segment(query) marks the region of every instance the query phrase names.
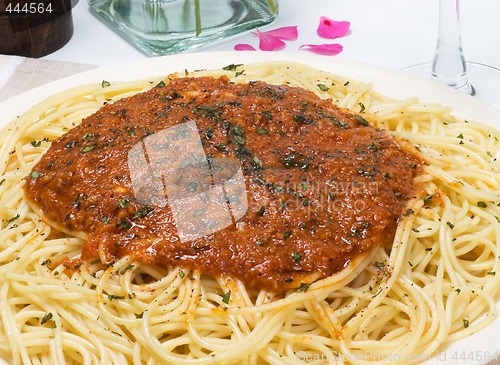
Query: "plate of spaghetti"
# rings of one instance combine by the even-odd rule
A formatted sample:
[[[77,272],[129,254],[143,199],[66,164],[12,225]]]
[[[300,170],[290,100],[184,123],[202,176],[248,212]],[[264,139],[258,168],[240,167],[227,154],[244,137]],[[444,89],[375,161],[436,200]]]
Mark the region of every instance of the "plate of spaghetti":
[[[166,364],[378,364],[489,363],[500,356],[500,347],[493,335],[499,331],[500,287],[500,113],[459,92],[412,75],[346,60],[284,53],[264,54],[255,52],[168,56],[86,72],[36,88],[1,104],[0,164],[0,358],[11,364]]]

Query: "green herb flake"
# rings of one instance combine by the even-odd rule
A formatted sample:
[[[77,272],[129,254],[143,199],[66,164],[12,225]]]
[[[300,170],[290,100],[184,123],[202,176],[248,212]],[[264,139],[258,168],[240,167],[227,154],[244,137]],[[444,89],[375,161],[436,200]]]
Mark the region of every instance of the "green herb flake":
[[[87,145],[89,146],[85,146],[81,151],[83,153],[91,152],[91,151],[95,150],[96,146],[97,145]]]
[[[109,81],[103,80],[101,84],[101,87],[104,88],[109,87],[111,84]]]
[[[477,201],[477,206],[482,208],[486,208],[487,206],[487,204],[483,201],[479,201],[478,203]]]
[[[381,262],[375,262],[375,267],[380,268],[381,268],[385,267],[385,263]]]
[[[21,215],[17,214],[15,216],[6,221],[5,225],[4,223],[4,228],[8,226],[12,223],[19,218],[21,217],[19,216]]]
[[[234,137],[234,141],[238,144],[242,146],[244,146],[246,142],[246,140],[244,136],[239,135],[235,135]]]
[[[298,288],[294,291],[297,293],[302,292],[306,292],[309,288],[310,285],[305,283],[301,283],[299,288]]]
[[[38,179],[41,175],[42,177],[42,173],[37,171],[32,171],[30,176],[31,176],[32,179]]]
[[[487,275],[492,275],[492,276],[496,275],[496,272],[495,271],[494,271],[487,272]]]
[[[221,143],[214,146],[218,151],[225,153],[227,153],[226,144]]]
[[[221,68],[223,69],[221,70],[230,71],[236,71],[236,69],[240,66],[242,66],[242,64],[230,64]]]
[[[185,277],[185,272],[181,269],[179,269],[179,276],[181,279]]]
[[[262,186],[266,185],[266,181],[260,177],[258,177],[254,179],[254,183],[255,181],[258,185]]]
[[[366,119],[359,115],[356,115],[354,116],[358,123],[364,126],[368,126],[369,124],[369,123]]]
[[[321,84],[317,84],[317,85],[320,90],[325,92],[329,90],[329,89],[326,85],[319,83]]]
[[[235,135],[244,136],[244,131],[243,129],[240,125],[236,125],[233,127],[233,131]]]
[[[110,301],[115,300],[119,300],[126,299],[126,297],[125,296],[113,295],[108,295],[108,298]]]
[[[53,318],[53,314],[50,312],[46,314],[45,314],[43,318],[41,320],[40,324],[42,325],[46,323]]]
[[[85,141],[89,141],[94,139],[95,135],[92,133],[86,133],[83,137],[82,139]]]
[[[261,217],[264,215],[266,208],[265,206],[261,206],[261,208],[256,212],[256,216],[257,214],[260,218]]]
[[[222,299],[223,304],[224,303],[227,304],[229,303],[231,294],[231,290],[228,290],[230,291],[226,292]]]
[[[298,252],[293,252],[292,255],[292,259],[294,263],[298,263],[302,258],[302,254]]]
[[[30,143],[33,147],[40,147],[41,145],[41,141],[32,140]]]
[[[285,231],[283,235],[283,239],[286,240],[292,235],[292,231],[288,230],[286,231]]]
[[[262,135],[269,134],[269,133],[265,128],[261,128],[256,132],[260,135]]]
[[[463,319],[463,324],[464,328],[468,328],[469,326],[469,321],[467,319]]]
[[[282,193],[286,190],[284,188],[277,184],[273,183],[272,186],[273,189],[278,193]]]
[[[150,214],[152,211],[153,213],[154,208],[147,206],[145,206],[134,213],[132,217],[134,220],[143,218]]]
[[[73,148],[77,145],[78,141],[77,140],[73,140],[65,144],[65,147],[68,148]]]
[[[416,212],[412,209],[407,209],[403,214],[404,217],[409,216],[415,213]]]
[[[261,160],[256,156],[254,156],[253,159],[254,164],[258,167],[261,168],[265,167],[264,166]]]
[[[120,272],[121,275],[125,274],[125,273],[130,270],[135,266],[132,264],[127,265],[124,269],[123,268]]]
[[[445,223],[451,228],[449,229],[452,229],[454,228],[454,224],[448,221],[448,222]]]
[[[123,219],[118,223],[117,224],[117,228],[129,229],[133,226],[132,225],[127,219]]]
[[[358,103],[358,104],[360,107],[360,111],[358,112],[362,113],[364,112],[366,108],[365,109],[365,105],[361,102]]]
[[[123,209],[127,208],[130,202],[130,199],[127,197],[122,198],[119,202],[118,205],[118,206]]]

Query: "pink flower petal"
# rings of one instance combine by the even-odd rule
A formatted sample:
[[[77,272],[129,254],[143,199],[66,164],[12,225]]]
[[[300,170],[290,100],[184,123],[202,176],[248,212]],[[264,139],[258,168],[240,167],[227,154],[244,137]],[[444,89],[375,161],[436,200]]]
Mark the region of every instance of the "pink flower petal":
[[[335,43],[336,44],[321,44],[317,45],[313,44],[305,44],[301,45],[299,49],[305,49],[312,52],[317,54],[326,55],[330,56],[339,54],[343,50],[343,46],[339,44]]]
[[[346,35],[350,28],[350,22],[346,21],[336,21],[324,16],[320,17],[320,23],[317,29],[317,33],[322,37],[332,39],[338,38]]]
[[[285,48],[286,45],[287,44],[277,37],[268,34],[264,32],[262,32],[257,29],[255,34],[258,36],[259,40],[259,49],[265,51],[276,51]]]
[[[239,51],[256,51],[255,47],[249,44],[237,44],[234,46],[234,50]]]
[[[283,27],[263,32],[262,33],[276,37],[282,40],[296,40],[298,37],[298,26],[286,26],[288,27]]]

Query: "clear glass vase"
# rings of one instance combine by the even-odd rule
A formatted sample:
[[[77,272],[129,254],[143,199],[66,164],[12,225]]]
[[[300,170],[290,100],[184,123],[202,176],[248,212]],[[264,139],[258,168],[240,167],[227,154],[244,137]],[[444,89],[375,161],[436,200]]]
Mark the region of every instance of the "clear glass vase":
[[[278,14],[278,0],[87,0],[93,13],[146,54],[156,56],[178,53],[215,42],[238,33],[268,24],[275,20]]]

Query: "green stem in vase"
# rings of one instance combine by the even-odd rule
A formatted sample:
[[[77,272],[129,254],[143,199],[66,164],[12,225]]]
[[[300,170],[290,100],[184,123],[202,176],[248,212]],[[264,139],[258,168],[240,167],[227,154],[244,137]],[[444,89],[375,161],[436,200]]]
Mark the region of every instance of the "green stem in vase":
[[[195,15],[196,35],[198,36],[202,31],[201,17],[200,4],[200,0],[194,0],[195,14]],[[269,0],[271,1],[273,0]]]
[[[276,14],[278,11],[278,5],[277,5],[275,0],[267,0],[268,5],[269,9],[270,10],[272,14]]]

